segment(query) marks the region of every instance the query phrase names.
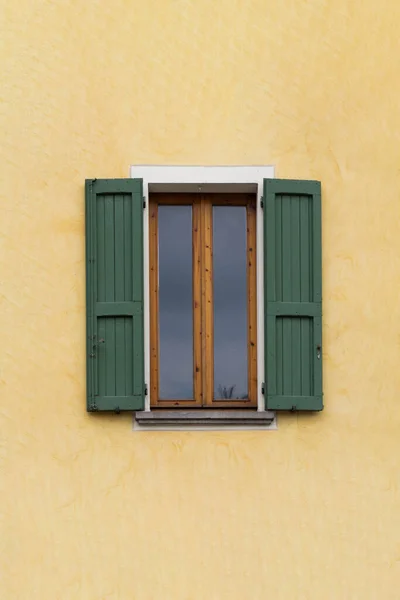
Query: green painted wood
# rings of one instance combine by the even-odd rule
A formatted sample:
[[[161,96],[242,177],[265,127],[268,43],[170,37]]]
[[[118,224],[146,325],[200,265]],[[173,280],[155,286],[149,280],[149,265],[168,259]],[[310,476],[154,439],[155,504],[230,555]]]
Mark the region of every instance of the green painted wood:
[[[292,301],[292,277],[291,260],[292,256],[291,231],[291,214],[290,197],[288,197],[286,201],[282,201],[281,197],[278,198],[282,208],[282,235],[281,242],[282,246],[281,250],[282,254],[282,260],[281,264],[277,264],[276,268],[281,270],[282,286],[282,299],[284,302],[288,302]]]
[[[301,342],[300,335],[301,337],[301,318],[292,317],[291,319],[291,363],[292,367],[291,376],[291,393],[294,395],[302,395],[301,384],[301,369],[302,365]]]
[[[107,411],[140,410],[144,409],[144,346],[143,323],[143,197],[141,180],[128,179],[124,180],[87,180],[85,187],[86,193],[87,335],[87,411]]]
[[[276,203],[269,201],[268,203],[266,196],[264,199],[264,233],[265,247],[269,249],[266,253],[264,275],[265,281],[269,285],[265,285],[264,296],[265,303],[276,301],[276,278],[277,270],[275,266],[276,260],[276,251],[277,247],[276,240],[277,230],[275,225],[276,221],[275,208],[276,210]]]
[[[118,396],[123,396],[128,395],[126,390],[125,363],[125,318],[117,317],[115,320],[115,354],[116,358],[115,363],[115,394]]]
[[[317,395],[309,396],[286,395],[275,396],[271,395],[268,397],[269,405],[269,410],[301,411],[319,411],[323,410],[323,399],[322,395],[318,396]]]
[[[313,319],[301,319],[301,357],[308,357],[312,355],[313,337]],[[301,395],[311,395],[312,391],[313,373],[313,362],[306,359],[301,359]]]
[[[300,254],[301,250],[300,245],[300,206],[301,202],[298,196],[291,196],[290,207],[291,231],[290,230],[291,246],[292,250],[290,255],[291,259],[291,301],[296,302],[300,301],[301,292],[300,271]]]
[[[114,211],[116,201],[114,195],[104,195],[103,197],[105,202],[104,213],[104,231],[105,253],[105,271],[104,275],[105,283],[105,300],[108,302],[115,302],[115,296],[115,234]]]
[[[312,196],[321,194],[321,185],[319,181],[309,180],[272,179],[265,179],[263,183],[268,182],[268,192],[272,194],[283,194],[287,196],[296,195],[302,195],[306,194]],[[266,198],[264,194],[264,203]]]
[[[142,393],[136,396],[132,395],[115,396],[98,396],[96,399],[96,408],[92,411],[109,411],[118,413],[124,411],[136,411],[143,410],[143,402]]]
[[[133,343],[132,347],[133,351],[133,368],[132,372],[133,378],[133,394],[137,396],[144,393],[144,374],[143,376],[144,368],[144,340],[143,317],[134,316],[133,319]],[[144,409],[144,402],[143,407]]]
[[[108,396],[116,394],[116,360],[115,337],[115,320],[112,316],[105,319],[105,329],[106,329],[104,345],[102,347],[105,357],[104,366],[106,374],[106,385],[104,390],[99,389],[99,396],[104,394]]]
[[[132,212],[132,206],[129,195],[125,195],[124,198],[124,247],[124,298],[133,298],[133,294],[132,271],[130,267],[130,258],[132,255],[132,236],[131,232]]]
[[[94,250],[93,246],[94,242],[94,228],[93,221],[95,216],[94,212],[93,201],[92,186],[90,181],[85,181],[85,198],[86,196],[85,209],[86,237],[86,283],[87,297],[86,326],[87,334],[86,339],[87,361],[87,407],[90,411],[95,405],[94,397],[96,392],[95,387],[95,371],[93,362],[94,354],[94,340],[96,336],[96,322],[94,316],[94,279],[93,262]]]
[[[323,391],[322,390],[322,318],[318,317],[313,320],[313,363],[314,385],[314,393],[318,395],[322,395]]]
[[[314,302],[322,302],[322,259],[321,220],[321,193],[315,193],[312,204],[313,208],[312,212],[313,214],[313,250],[312,254],[313,266],[313,273],[314,275],[313,280],[314,284],[313,291],[313,298]]]
[[[132,270],[130,267],[132,252],[132,237],[131,233],[132,215],[132,205],[128,195],[125,195],[123,202],[123,234],[124,242],[123,249],[124,259],[123,257],[124,273],[123,279],[124,283],[124,298],[133,298],[133,287]],[[126,381],[125,382],[126,394],[133,395],[133,319],[124,319],[125,352],[124,353]],[[133,303],[133,308],[140,307],[143,311],[143,303],[139,300],[137,303]],[[130,314],[134,315],[134,311]]]
[[[132,284],[132,299],[136,302],[141,302],[143,305],[143,287],[144,283],[143,266],[143,260],[137,261],[137,256],[143,256],[143,219],[138,220],[136,210],[132,210],[131,215],[132,233],[132,260],[135,265],[134,277]],[[143,316],[133,316],[133,394],[137,396],[144,393],[144,327]],[[137,197],[137,203],[134,208],[140,207],[140,213],[142,213],[143,207],[143,192],[141,183],[140,188],[140,193]]]
[[[264,180],[264,224],[265,246],[264,274],[265,330],[266,409],[274,410],[322,410],[322,291],[321,200],[320,183],[315,181],[281,180]]]
[[[94,285],[94,290],[97,290],[97,301],[105,301],[106,297],[105,262],[105,238],[106,240],[105,231],[105,207],[104,196],[100,196],[94,206],[96,219],[96,224],[93,235],[97,233],[95,248],[96,263],[94,266],[94,273],[96,273],[97,281],[97,285]],[[95,196],[93,200],[97,200]]]
[[[106,389],[106,356],[108,349],[102,341],[97,347],[97,359],[95,362],[97,363],[97,367],[96,396],[98,396],[101,389],[101,393],[104,393]],[[97,319],[98,327],[98,340],[106,340],[106,319],[100,319]]]
[[[113,302],[97,302],[95,308],[95,312],[97,316],[128,316],[141,315],[143,312],[143,303],[138,301],[117,301]]]
[[[300,203],[300,232],[299,249],[300,271],[300,300],[302,303],[309,302],[312,300],[310,285],[310,258],[308,250],[308,241],[310,234],[309,223],[310,203],[307,197]]]
[[[114,199],[114,220],[115,242],[115,261],[114,265],[115,273],[114,271],[115,289],[115,302],[124,301],[125,297],[124,276],[125,272],[124,255],[124,207],[125,197],[123,197],[118,200]]]
[[[272,266],[275,271],[276,291],[275,300],[276,302],[280,301],[281,303],[283,296],[283,291],[282,270],[281,266],[283,257],[282,256],[282,203],[276,203],[275,208],[275,244],[276,244],[274,252],[275,257],[275,261]],[[274,302],[274,297],[270,299]]]
[[[268,315],[283,316],[321,316],[321,302],[305,302],[297,301],[295,302],[278,302],[268,303],[266,311]]]
[[[270,382],[271,377],[274,377],[274,373],[271,369],[268,374],[266,387],[267,395],[272,394],[276,394],[283,389],[284,374],[283,369],[284,362],[283,359],[283,323],[282,319],[274,319],[273,323],[275,331],[272,330],[272,326],[269,330],[268,337],[271,348],[271,354],[274,349],[276,374],[275,381],[275,385],[271,387]],[[274,347],[270,337],[275,333],[276,345]]]
[[[281,365],[281,361],[277,360],[277,344],[279,339],[279,332],[277,329],[275,316],[266,316],[265,321],[265,333],[268,338],[269,342],[266,346],[265,350],[266,354],[266,375],[268,378],[268,386],[266,386],[271,394],[276,394],[277,386],[279,379],[279,366]]]
[[[124,207],[125,199],[123,196],[120,200],[115,202],[114,207],[115,239],[115,304],[120,301],[123,301],[125,297],[125,291],[124,278],[125,272],[124,257]],[[129,395],[126,389],[125,364],[125,325],[126,319],[122,318],[115,318],[115,325],[116,379],[115,392],[117,396]],[[135,303],[125,303],[129,305]]]
[[[125,382],[126,394],[129,395],[133,395],[133,367],[132,369],[133,361],[133,319],[124,319],[125,339],[125,351],[124,355],[125,365],[125,374],[126,378]]]

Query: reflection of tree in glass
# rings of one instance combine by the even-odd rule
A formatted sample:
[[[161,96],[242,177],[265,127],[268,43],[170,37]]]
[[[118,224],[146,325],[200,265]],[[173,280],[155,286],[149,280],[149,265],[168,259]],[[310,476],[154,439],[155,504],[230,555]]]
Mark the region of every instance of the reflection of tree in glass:
[[[232,399],[234,396],[234,392],[236,385],[229,386],[225,386],[219,385],[218,388],[218,394],[219,398],[226,399]]]
[[[247,394],[241,395],[241,396],[233,394],[237,385],[227,386],[218,385],[218,398],[223,399],[246,399],[248,398]]]

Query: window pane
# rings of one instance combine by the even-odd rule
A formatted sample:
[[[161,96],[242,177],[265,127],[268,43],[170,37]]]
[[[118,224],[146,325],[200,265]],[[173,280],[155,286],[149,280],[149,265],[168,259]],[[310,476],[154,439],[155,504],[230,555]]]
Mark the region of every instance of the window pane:
[[[248,395],[248,387],[247,366],[248,362],[247,335],[247,275],[246,266],[247,262],[246,223],[246,207],[238,207],[213,206],[213,281],[214,303],[214,398],[219,399],[246,399]]]
[[[193,399],[193,326],[192,303],[192,210],[191,206],[168,206],[160,205],[158,209],[159,236],[159,379],[160,399]]]

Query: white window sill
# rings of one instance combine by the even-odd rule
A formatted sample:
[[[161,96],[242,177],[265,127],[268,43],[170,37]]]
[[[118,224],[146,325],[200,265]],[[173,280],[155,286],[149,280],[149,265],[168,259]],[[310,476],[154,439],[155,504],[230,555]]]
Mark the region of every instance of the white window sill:
[[[273,430],[277,428],[276,425],[275,413],[271,411],[243,410],[229,409],[220,410],[208,409],[169,410],[165,409],[157,409],[150,411],[138,411],[134,414],[133,429],[138,430],[237,430]]]

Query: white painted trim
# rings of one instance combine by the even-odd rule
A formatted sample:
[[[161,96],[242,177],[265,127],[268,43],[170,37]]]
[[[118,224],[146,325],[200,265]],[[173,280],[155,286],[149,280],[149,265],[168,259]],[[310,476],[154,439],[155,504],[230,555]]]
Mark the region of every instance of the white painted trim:
[[[263,224],[263,214],[260,202],[263,191],[263,178],[275,178],[275,166],[188,166],[139,165],[130,167],[130,177],[143,179],[143,192],[146,205],[144,212],[144,320],[145,366],[145,380],[149,387],[149,393],[146,398],[145,410],[150,410],[150,328],[149,305],[149,214],[148,207],[149,191],[188,192],[249,192],[257,192],[257,313],[258,351],[257,355],[258,371],[258,389],[257,404],[258,410],[265,410],[264,397],[261,393],[261,385],[264,380],[264,300],[263,255],[262,249],[264,245]]]

